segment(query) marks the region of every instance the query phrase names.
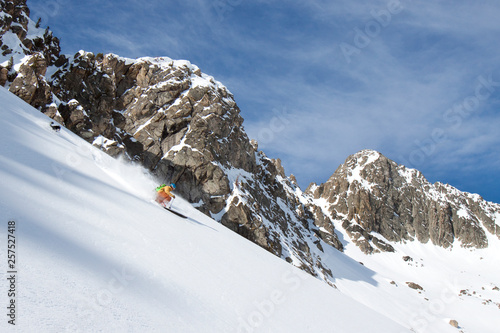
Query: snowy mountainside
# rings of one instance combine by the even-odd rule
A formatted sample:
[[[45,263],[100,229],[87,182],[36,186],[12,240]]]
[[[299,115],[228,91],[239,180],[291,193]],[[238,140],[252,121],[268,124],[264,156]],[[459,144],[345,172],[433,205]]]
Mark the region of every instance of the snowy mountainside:
[[[35,45],[43,45],[43,38],[46,30],[39,28],[29,17],[29,10],[26,4],[21,3],[15,4],[15,2],[2,0],[0,3],[1,8],[0,17],[0,24],[2,35],[2,52],[0,56],[0,64],[5,67],[11,59],[14,64],[18,64],[26,55],[30,55]]]
[[[292,176],[287,177],[279,159],[268,158],[246,135],[239,109],[232,95],[226,87],[188,61],[173,60],[167,57],[130,59],[111,54],[97,54],[81,51],[74,55],[59,55],[58,41],[48,30],[34,29],[35,24],[29,20],[26,1],[18,0],[18,7],[9,9],[12,21],[6,20],[1,32],[15,32],[17,38],[1,39],[8,52],[18,45],[37,45],[41,48],[23,48],[10,68],[8,55],[3,59],[0,84],[73,132],[113,156],[124,155],[156,173],[161,181],[175,181],[184,197],[206,215],[276,255],[398,322],[419,332],[450,332],[449,317],[458,320],[463,331],[489,331],[499,299],[494,288],[499,285],[493,263],[498,257],[496,246],[499,220],[498,205],[486,202],[478,196],[462,193],[447,185],[428,183],[420,172],[396,165],[375,151],[362,151],[348,158],[325,184],[313,185],[303,193]],[[446,300],[446,311],[438,307],[443,301],[437,288],[429,288],[436,283],[427,276],[441,282],[459,297],[451,303]],[[482,326],[466,316],[467,311],[478,313],[485,309],[488,314]],[[78,163],[88,150],[77,148],[77,154],[67,157],[68,161]],[[407,286],[406,281],[424,286],[420,294]],[[106,167],[102,169],[116,180],[118,176],[113,168]],[[67,173],[65,168],[55,168],[55,174],[64,177]],[[464,270],[462,257],[473,263]],[[40,36],[34,44],[25,36]],[[426,326],[418,314],[423,307]],[[462,277],[454,284],[451,276]],[[348,256],[340,255],[336,249],[345,251]],[[99,154],[97,160],[110,161]],[[118,181],[125,186],[130,187],[130,182]],[[433,260],[437,254],[446,260]],[[454,305],[464,310],[451,311]],[[131,188],[143,189],[138,183]],[[70,193],[88,193],[77,190]],[[13,1],[1,1],[2,5]]]
[[[278,174],[274,181],[280,184],[284,194],[263,198],[287,213],[289,230],[280,229],[280,225],[263,218],[260,223],[274,234],[282,234],[282,258],[301,268],[366,305],[402,323],[406,323],[416,332],[457,332],[449,323],[457,320],[460,332],[496,332],[500,307],[499,277],[500,269],[496,263],[500,260],[500,240],[483,226],[488,246],[483,248],[467,247],[457,236],[448,247],[437,246],[430,237],[426,243],[416,237],[398,241],[388,239],[376,231],[358,230],[375,248],[368,256],[365,248],[357,243],[357,234],[353,232],[356,219],[346,222],[349,215],[336,210],[336,205],[344,199],[342,193],[325,191],[325,186],[312,186],[304,194],[291,178],[285,176],[280,164],[260,153],[257,165],[263,165],[263,170],[271,170],[255,176],[233,169],[227,172],[233,185],[232,195],[226,202],[237,207],[240,201],[250,208],[253,215],[265,216],[268,212],[261,212],[255,199],[258,195],[250,189],[255,189],[261,193],[269,193],[266,177]],[[400,166],[394,169],[405,176],[405,181],[392,179],[396,182],[400,182],[401,188],[415,186],[427,197],[442,200],[437,203],[444,206],[448,199],[456,212],[472,206],[463,200],[475,199],[489,217],[498,224],[499,215],[496,204],[483,201],[476,195],[461,192],[446,185],[428,183],[420,172]],[[359,192],[358,186],[380,193],[383,189],[363,167],[386,157],[375,151],[364,151],[357,154],[339,169],[347,172],[348,187],[339,186],[351,194]],[[294,214],[305,214],[306,210],[300,212],[300,207],[306,207],[308,211],[317,214],[314,218],[306,215],[309,223],[304,226],[296,220]],[[333,234],[346,256],[340,256],[332,244],[327,244],[327,236]],[[299,200],[300,205],[290,207],[280,200],[284,196]],[[316,190],[324,195],[316,199],[312,193]],[[447,191],[440,190],[441,186],[447,186]],[[376,274],[366,276],[367,270]],[[352,203],[347,207],[356,207]],[[281,193],[275,189],[273,193]]]
[[[352,243],[346,245],[344,252],[349,259],[360,263],[365,268],[378,273],[374,275],[375,284],[356,279],[355,269],[345,276],[344,269],[332,270],[336,278],[335,285],[342,292],[370,307],[375,307],[383,314],[394,318],[401,318],[415,332],[427,333],[432,332],[466,332],[470,333],[497,332],[500,322],[500,278],[500,269],[498,265],[500,258],[500,242],[489,234],[490,247],[483,249],[468,249],[461,247],[457,240],[452,250],[439,247],[429,243],[409,242],[405,244],[398,243],[394,244],[394,252],[384,252],[367,256],[359,247]],[[339,267],[339,257],[324,258],[325,265]],[[456,321],[458,328],[452,326]],[[346,239],[348,235],[344,232]]]
[[[326,183],[320,185],[312,184],[306,191],[309,200],[319,206],[349,234],[349,238],[367,253],[382,251],[392,251],[394,243],[416,240],[422,243],[430,242],[449,249],[457,239],[462,247],[486,248],[489,244],[488,235],[491,234],[500,240],[500,205],[483,200],[479,195],[462,192],[451,186],[438,183],[430,184],[418,170],[409,169],[390,160],[378,152],[371,150],[363,150],[349,157],[335,172]]]
[[[86,332],[93,331],[124,332],[166,331],[173,332],[307,332],[353,332],[374,329],[390,332],[409,332],[408,325],[399,324],[288,264],[234,233],[192,207],[181,198],[176,199],[174,207],[188,215],[188,220],[171,214],[152,202],[152,189],[156,184],[146,172],[113,159],[65,129],[55,133],[50,126],[51,120],[1,87],[0,96],[3,116],[0,133],[0,178],[2,182],[0,197],[1,238],[7,240],[8,221],[15,221],[17,266],[15,327],[8,323],[6,318],[0,322],[1,331],[44,332]],[[6,247],[1,247],[2,271],[6,273]],[[0,290],[7,291],[9,287],[7,279],[1,279]],[[6,293],[2,293],[1,303],[8,304]],[[367,279],[373,274],[366,270],[361,270]],[[346,257],[338,251],[335,257]]]
[[[325,267],[330,267],[333,274],[335,287],[368,306],[375,306],[384,314],[391,316],[404,316],[415,332],[443,332],[457,322],[459,332],[496,332],[499,324],[500,304],[500,268],[498,264],[500,257],[500,205],[483,200],[479,195],[461,192],[451,186],[438,183],[430,184],[419,171],[399,165],[373,150],[364,150],[347,158],[325,184],[312,184],[303,195],[303,200],[316,207],[331,219],[334,231],[342,242],[344,253],[352,260],[377,273],[374,277],[375,283],[360,283],[351,275],[346,279],[337,259],[326,250],[321,260]]]
[[[54,64],[61,60],[59,42],[58,38],[53,36],[50,30],[40,28],[34,21],[29,18],[29,9],[25,1],[21,0],[12,1],[4,0],[0,0],[0,45],[1,49],[0,58],[0,86],[10,86],[12,82],[15,78],[21,64],[27,62],[31,56],[36,55],[37,60],[46,62],[48,64]],[[43,81],[44,73],[36,79]],[[33,76],[31,80],[32,85],[37,81]],[[45,85],[47,82],[39,82],[39,84]],[[38,87],[40,91],[44,87]]]
[[[369,306],[377,306],[386,315],[398,313],[406,317],[415,332],[442,332],[447,324],[458,322],[460,332],[493,332],[497,331],[500,306],[500,268],[498,264],[500,257],[500,205],[483,200],[479,195],[462,192],[450,186],[439,183],[430,184],[419,171],[399,165],[374,150],[364,150],[347,158],[326,183],[319,185],[313,184],[304,192],[302,200],[319,209],[330,218],[334,231],[342,242],[344,253],[350,258],[379,273],[375,277],[377,284],[358,284],[353,278],[343,279],[336,260],[332,260],[327,251],[321,258],[323,266],[331,268],[337,288]],[[411,314],[401,314],[411,308]]]
[[[55,61],[49,60],[40,52],[35,52],[16,63],[6,85],[10,91],[83,138],[113,156],[123,155],[132,160],[138,161],[164,181],[173,181],[179,184],[179,190],[188,201],[195,203],[198,209],[269,251],[312,274],[330,282],[331,274],[322,264],[316,250],[326,246],[343,247],[320,211],[313,215],[290,188],[298,187],[284,173],[279,161],[267,158],[247,136],[242,125],[243,119],[231,93],[212,77],[201,72],[198,67],[185,60],[173,60],[167,57],[129,59],[112,54],[97,54],[81,51],[72,56],[59,54]],[[329,233],[321,231],[320,226],[327,226]],[[27,28],[34,26],[30,18]],[[26,19],[26,15],[21,15],[17,20]]]

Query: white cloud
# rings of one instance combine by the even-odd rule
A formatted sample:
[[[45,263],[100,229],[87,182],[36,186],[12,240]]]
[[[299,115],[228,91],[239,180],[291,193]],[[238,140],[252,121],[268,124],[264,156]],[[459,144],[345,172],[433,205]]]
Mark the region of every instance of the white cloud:
[[[487,75],[498,66],[498,46],[492,42],[499,29],[493,14],[498,12],[499,7],[467,5],[444,7],[442,3],[429,5],[412,3],[404,14],[397,18],[368,45],[350,65],[338,54],[331,59],[333,43],[325,43],[324,47],[314,49],[309,59],[307,50],[301,49],[286,53],[288,63],[303,63],[310,59],[316,64],[323,62],[325,70],[335,76],[325,85],[308,83],[303,68],[290,68],[291,75],[281,75],[266,79],[264,72],[257,80],[261,85],[259,90],[281,98],[266,103],[282,103],[295,110],[288,126],[274,137],[272,152],[284,152],[289,158],[285,162],[316,159],[320,163],[328,164],[332,161],[342,161],[348,151],[353,154],[358,148],[375,148],[394,156],[404,157],[420,148],[417,143],[427,142],[437,128],[443,130],[448,134],[452,134],[443,116],[447,110],[474,93],[478,77]],[[462,127],[470,136],[464,137],[461,143],[467,142],[462,150],[451,145],[440,142],[440,154],[433,153],[426,157],[428,163],[444,165],[455,156],[474,159],[474,152],[487,152],[477,147],[494,147],[496,140],[486,137],[497,137],[495,129],[484,125],[491,124],[491,119],[485,119],[479,113],[471,115],[475,119]],[[354,24],[351,29],[364,24],[369,7],[348,5],[351,15],[361,15],[358,25]],[[272,117],[270,113],[267,119],[260,118],[255,124],[246,124],[248,131],[255,136]],[[478,107],[487,110],[499,97],[496,91],[496,95]],[[473,129],[487,131],[480,141],[469,134]],[[350,39],[354,34],[351,30],[346,36],[334,35],[338,43]],[[335,6],[329,14],[335,15],[346,9]],[[325,11],[325,3],[315,2],[323,15]],[[329,154],[331,159],[324,157]]]
[[[447,111],[474,94],[479,77],[499,72],[500,58],[499,32],[500,3],[495,0],[477,2],[444,0],[436,2],[425,2],[412,0],[340,1],[317,0],[286,2],[274,0],[249,2],[245,1],[229,1],[214,2],[198,0],[177,2],[127,0],[120,2],[94,3],[107,13],[104,20],[87,24],[83,38],[92,38],[116,53],[132,57],[149,55],[188,59],[222,82],[233,92],[245,118],[245,127],[250,137],[260,138],[269,128],[277,114],[272,110],[286,110],[287,120],[270,127],[275,133],[263,140],[270,157],[280,157],[286,169],[309,181],[324,181],[347,156],[363,148],[377,149],[399,162],[409,161],[411,154],[422,149],[419,145],[433,139],[436,130],[442,130],[450,138],[440,142],[431,154],[426,155],[421,167],[433,173],[439,168],[460,171],[460,165],[473,165],[477,159],[494,169],[497,162],[488,152],[498,151],[497,128],[499,117],[494,111],[500,98],[500,87],[472,113],[464,119],[457,130],[444,117]],[[372,11],[382,12],[399,3],[400,7],[387,24],[378,28]],[[340,47],[342,42],[358,47],[348,62]],[[356,46],[355,37],[362,30],[369,40],[365,47]],[[82,16],[90,20],[98,15],[86,6]]]

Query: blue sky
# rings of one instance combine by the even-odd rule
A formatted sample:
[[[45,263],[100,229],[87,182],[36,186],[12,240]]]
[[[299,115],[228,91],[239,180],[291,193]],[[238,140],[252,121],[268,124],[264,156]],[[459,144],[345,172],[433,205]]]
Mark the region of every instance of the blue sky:
[[[377,150],[397,162],[420,170],[432,182],[439,181],[453,185],[461,190],[480,194],[487,200],[500,202],[500,42],[500,2],[495,0],[473,1],[371,0],[350,1],[220,0],[150,1],[126,0],[116,1],[28,0],[32,18],[42,17],[42,25],[48,25],[60,39],[63,53],[73,53],[81,49],[94,52],[112,52],[126,57],[161,56],[189,60],[226,85],[234,95],[245,119],[244,126],[250,137],[256,139],[269,157],[282,159],[286,172],[295,174],[303,189],[311,182],[323,183],[349,155],[366,148]]]

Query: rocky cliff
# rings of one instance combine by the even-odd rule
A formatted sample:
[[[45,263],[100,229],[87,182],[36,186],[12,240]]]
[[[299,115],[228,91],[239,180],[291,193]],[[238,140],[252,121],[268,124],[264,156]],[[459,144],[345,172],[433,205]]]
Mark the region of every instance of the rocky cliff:
[[[0,62],[0,85],[4,86],[8,83],[10,90],[27,102],[37,107],[43,107],[50,99],[50,87],[45,77],[47,67],[54,64],[61,64],[57,62],[65,59],[60,56],[59,40],[47,29],[42,29],[29,18],[29,10],[25,0],[0,0],[0,47],[1,51]]]
[[[325,246],[343,250],[342,238],[355,243],[366,253],[393,250],[391,242],[416,240],[450,248],[457,239],[464,246],[487,247],[487,233],[499,235],[497,228],[500,212],[499,205],[484,202],[479,196],[462,193],[447,185],[429,184],[418,171],[404,168],[373,151],[364,151],[348,158],[324,185],[312,185],[303,194],[293,176],[287,177],[279,159],[269,159],[245,133],[241,114],[233,96],[225,86],[188,61],[157,58],[128,59],[112,54],[97,54],[81,51],[74,55],[60,55],[59,42],[50,31],[41,29],[30,19],[25,1],[1,1],[2,11],[0,22],[3,55],[0,59],[1,84],[30,104],[112,156],[122,155],[147,167],[163,182],[176,181],[180,193],[202,211],[236,232],[291,263],[332,284],[332,269],[323,261]]]
[[[5,38],[11,32],[3,22],[3,39],[8,52],[1,65],[9,75],[3,83],[9,90],[96,146],[114,156],[123,155],[146,166],[163,182],[172,181],[177,183],[179,192],[199,209],[250,240],[316,276],[327,278],[331,273],[321,263],[320,253],[323,246],[342,247],[328,218],[320,213],[313,214],[300,199],[300,190],[292,178],[286,177],[280,161],[271,159],[258,150],[257,143],[249,140],[243,128],[239,109],[227,88],[189,62],[162,58],[127,59],[111,54],[94,54],[82,51],[72,56],[60,55],[58,40],[52,37],[48,38],[47,50],[25,48],[27,35],[34,40],[52,35],[49,31],[41,30],[27,17],[29,12],[23,0],[12,4],[16,10],[9,11],[9,22],[24,21],[23,34]],[[319,230],[322,225],[329,225],[330,234]],[[11,61],[7,55],[15,55]]]
[[[456,241],[463,247],[483,248],[488,246],[487,233],[500,237],[500,229],[497,225],[500,214],[500,205],[487,202],[478,195],[461,192],[451,186],[440,183],[430,184],[420,172],[395,163],[376,151],[365,150],[349,157],[323,185],[311,184],[306,192],[313,198],[313,202],[323,199],[319,205],[330,214],[331,218],[339,222],[352,240],[366,253],[377,251],[392,251],[391,242],[403,242],[417,240],[423,243],[431,242],[436,245],[447,248],[453,246]]]

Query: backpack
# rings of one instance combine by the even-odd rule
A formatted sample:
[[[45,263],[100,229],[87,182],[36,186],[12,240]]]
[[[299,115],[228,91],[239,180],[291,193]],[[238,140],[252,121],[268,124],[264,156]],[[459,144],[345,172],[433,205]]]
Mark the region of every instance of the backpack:
[[[158,186],[156,189],[157,193],[158,192],[166,186],[166,184],[161,184],[163,185]]]

